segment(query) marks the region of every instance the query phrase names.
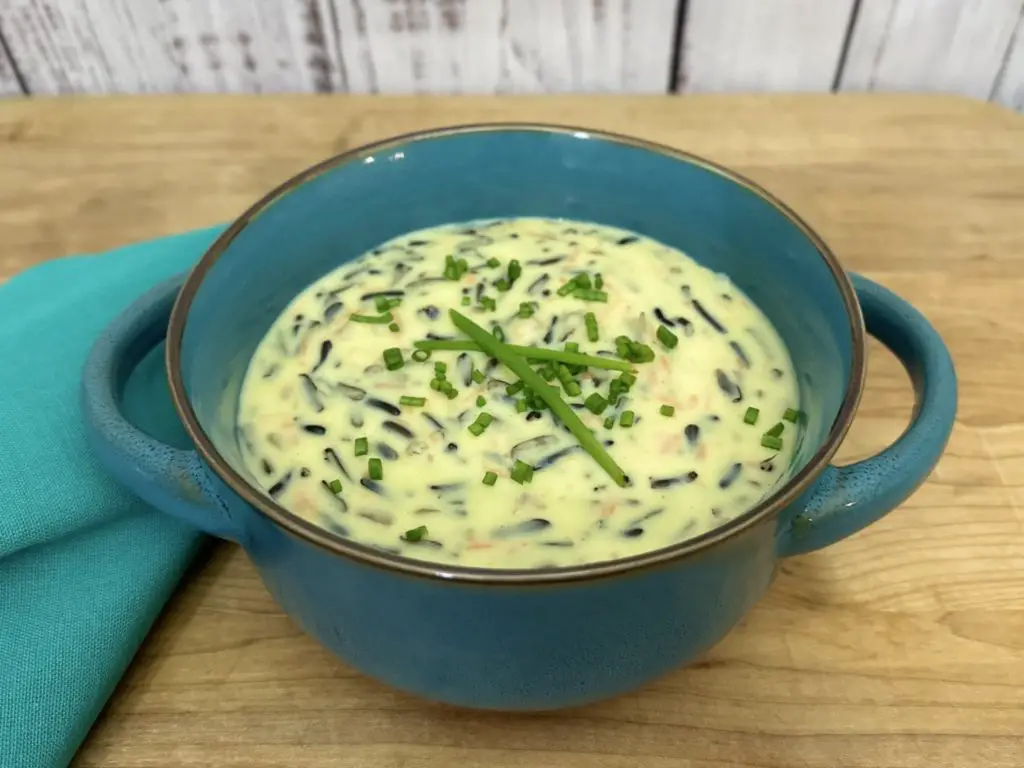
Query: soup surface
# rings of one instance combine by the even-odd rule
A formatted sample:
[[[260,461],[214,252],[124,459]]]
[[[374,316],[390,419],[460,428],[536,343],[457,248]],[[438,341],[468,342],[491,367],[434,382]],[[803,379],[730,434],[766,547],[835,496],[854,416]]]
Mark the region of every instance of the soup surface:
[[[524,218],[435,227],[399,237],[322,277],[293,300],[260,343],[243,383],[238,422],[243,455],[252,478],[279,504],[307,520],[360,543],[425,561],[505,569],[557,567],[621,558],[693,538],[749,510],[785,477],[799,434],[798,387],[788,352],[764,314],[725,277],[711,272],[680,252],[631,232],[583,222]],[[469,319],[490,339],[505,340],[497,351],[468,336],[450,309]],[[540,379],[521,377],[502,361],[508,346]]]

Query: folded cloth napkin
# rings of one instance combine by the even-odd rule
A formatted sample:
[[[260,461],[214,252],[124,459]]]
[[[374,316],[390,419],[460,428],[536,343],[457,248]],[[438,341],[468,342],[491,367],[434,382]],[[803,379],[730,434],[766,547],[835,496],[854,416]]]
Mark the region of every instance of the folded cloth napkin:
[[[94,338],[111,319],[152,285],[193,265],[220,228],[137,244],[104,254],[66,258],[38,266],[0,285],[0,768],[49,768],[68,764],[197,550],[201,538],[197,532],[153,510],[114,483],[91,456],[84,435],[78,401],[81,370]],[[168,400],[161,349],[141,364],[127,386],[124,408],[141,428],[181,447],[188,442]]]

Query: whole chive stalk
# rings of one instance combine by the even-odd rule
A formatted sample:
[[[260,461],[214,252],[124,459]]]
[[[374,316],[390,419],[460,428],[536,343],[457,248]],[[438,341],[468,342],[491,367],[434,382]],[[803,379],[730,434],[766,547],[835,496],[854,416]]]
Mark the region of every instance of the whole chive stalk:
[[[625,361],[578,353],[540,347],[513,345],[502,345],[507,349],[528,360],[561,362],[565,364],[626,372],[632,371],[632,366]],[[448,340],[424,340],[414,342],[414,348],[431,351],[486,351],[480,344],[474,341]]]
[[[449,314],[456,327],[479,345],[480,349],[506,366],[540,397],[569,430],[581,445],[620,487],[626,487],[629,481],[624,472],[606,451],[603,446],[559,395],[557,391],[546,383],[514,349],[495,339],[485,330],[471,320],[455,310],[449,310]]]

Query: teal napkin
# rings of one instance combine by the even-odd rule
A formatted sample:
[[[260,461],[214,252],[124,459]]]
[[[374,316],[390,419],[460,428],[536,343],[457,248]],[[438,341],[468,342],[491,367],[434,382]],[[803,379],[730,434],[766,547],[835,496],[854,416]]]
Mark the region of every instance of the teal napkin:
[[[0,285],[0,768],[49,768],[68,764],[197,550],[201,537],[193,530],[155,511],[112,482],[89,453],[80,417],[78,394],[82,365],[97,333],[135,298],[160,280],[191,267],[218,232],[218,228],[137,244],[103,254],[67,258],[43,264]],[[161,349],[144,361],[127,386],[126,409],[140,427],[180,446],[188,444],[167,397]]]

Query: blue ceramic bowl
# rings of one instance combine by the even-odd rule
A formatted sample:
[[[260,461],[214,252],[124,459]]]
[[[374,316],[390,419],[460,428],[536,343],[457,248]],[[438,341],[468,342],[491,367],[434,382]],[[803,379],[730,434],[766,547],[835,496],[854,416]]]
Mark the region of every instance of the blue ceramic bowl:
[[[699,656],[725,635],[766,591],[781,559],[826,546],[879,519],[907,498],[932,470],[948,440],[956,408],[956,375],[946,347],[924,317],[891,292],[859,276],[848,277],[819,237],[789,209],[751,182],[697,157],[626,137],[554,126],[480,125],[401,136],[335,157],[291,179],[252,207],[223,233],[188,276],[165,283],[140,299],[99,339],[84,372],[83,410],[96,454],[114,477],[156,508],[245,547],[274,598],[297,623],[345,662],[382,682],[427,698],[471,707],[508,710],[541,710],[579,705],[629,691]],[[681,249],[712,269],[724,272],[762,308],[787,343],[800,376],[802,408],[809,418],[791,481],[750,512],[696,539],[624,560],[546,571],[497,571],[443,566],[382,554],[299,520],[259,491],[244,469],[234,430],[242,376],[258,343],[285,305],[312,280],[393,236],[441,223],[510,216],[566,217],[635,230]],[[907,366],[918,398],[911,424],[897,442],[875,457],[841,468],[828,464],[856,414],[865,375],[865,326]],[[127,373],[165,336],[171,397],[196,450],[184,451],[163,445],[125,420],[118,397]]]

